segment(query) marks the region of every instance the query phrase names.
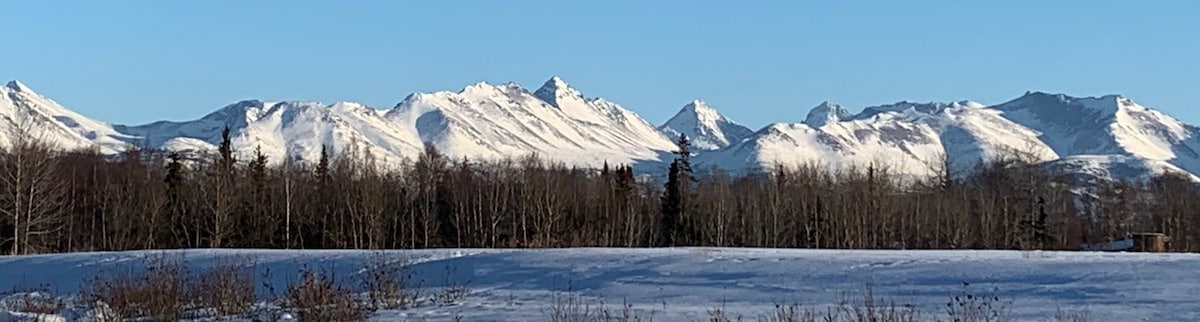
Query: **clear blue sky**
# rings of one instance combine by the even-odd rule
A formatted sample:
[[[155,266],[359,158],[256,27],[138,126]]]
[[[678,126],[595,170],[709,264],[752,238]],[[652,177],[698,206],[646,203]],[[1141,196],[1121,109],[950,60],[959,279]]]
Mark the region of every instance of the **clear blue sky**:
[[[476,81],[515,81],[533,90],[552,75],[560,75],[589,96],[602,96],[632,109],[656,124],[666,120],[688,101],[700,97],[736,121],[755,127],[774,121],[797,121],[822,100],[832,100],[856,111],[866,106],[905,100],[942,101],[970,99],[993,105],[1035,90],[1086,96],[1118,93],[1196,124],[1200,119],[1200,0],[1140,1],[568,1],[532,0],[508,1],[129,1],[23,1],[6,3],[0,21],[0,79],[18,79],[75,110],[98,119],[118,123],[193,119],[239,99],[339,101],[348,100],[388,109],[413,91],[456,90]]]

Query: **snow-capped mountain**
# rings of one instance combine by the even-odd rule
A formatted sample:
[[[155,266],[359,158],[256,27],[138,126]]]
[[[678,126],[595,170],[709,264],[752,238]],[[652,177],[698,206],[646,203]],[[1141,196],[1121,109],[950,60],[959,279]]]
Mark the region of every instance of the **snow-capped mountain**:
[[[144,145],[174,150],[214,151],[221,140],[221,132],[226,125],[230,127],[233,148],[245,157],[259,149],[272,160],[291,158],[306,160],[317,160],[323,147],[329,147],[334,155],[352,149],[364,155],[368,154],[384,162],[397,162],[408,156],[415,156],[422,148],[422,143],[391,123],[380,110],[355,103],[341,102],[330,105],[308,102],[267,102],[248,100],[226,106],[197,120],[184,122],[163,121],[137,126],[116,126],[118,130],[140,138]]]
[[[1037,139],[1037,133],[1000,116],[1000,112],[969,101],[951,103],[916,103],[906,102],[866,108],[862,114],[850,115],[840,106],[826,102],[814,108],[804,123],[777,123],[769,125],[741,143],[700,157],[701,167],[714,167],[737,170],[751,170],[765,168],[778,164],[790,166],[818,165],[836,167],[858,167],[875,166],[903,173],[923,175],[936,173],[947,160],[954,171],[960,173],[983,160],[992,160],[1011,151],[1023,151],[1039,161],[1057,159],[1056,155]]]
[[[697,150],[717,150],[739,142],[753,134],[752,130],[727,118],[701,100],[695,100],[683,107],[675,116],[659,127],[659,130],[670,138],[676,139],[681,135],[686,135]]]
[[[1004,117],[1040,133],[1039,138],[1061,156],[1088,155],[1114,155],[1129,156],[1144,160],[1163,161],[1194,174],[1200,172],[1200,129],[1155,110],[1140,105],[1128,98],[1116,95],[1110,95],[1099,97],[1077,98],[1064,95],[1033,92],[1011,101],[995,106],[997,110],[1003,111]]]
[[[388,111],[350,102],[339,103],[239,101],[192,121],[163,121],[140,125],[113,125],[82,116],[14,81],[0,88],[1,140],[15,133],[38,136],[63,148],[91,148],[113,155],[132,145],[178,150],[213,151],[224,127],[230,126],[234,148],[245,157],[260,148],[273,162],[289,158],[314,161],[325,146],[335,154],[368,155],[387,165],[416,157],[430,143],[452,158],[483,159],[517,158],[532,155],[573,166],[595,167],[605,162],[633,164],[640,171],[661,171],[675,149],[674,139],[685,133],[695,145],[697,169],[755,170],[777,165],[821,164],[837,168],[875,166],[911,175],[931,174],[947,163],[955,173],[963,173],[983,161],[1012,156],[1046,164],[1050,168],[1100,179],[1141,178],[1165,172],[1200,174],[1200,129],[1118,95],[1084,98],[1034,92],[992,107],[971,101],[919,103],[907,101],[865,108],[857,114],[829,101],[812,108],[802,123],[772,123],[754,132],[728,119],[699,99],[690,103],[658,128],[628,109],[603,98],[589,98],[557,76],[532,92],[514,83],[499,84],[475,83],[455,92],[412,93]]]
[[[182,122],[165,121],[135,126],[116,126],[118,130],[139,138],[149,146],[173,149],[214,150],[224,126],[230,126],[234,148],[247,155],[259,147],[272,161],[287,158],[315,161],[324,145],[336,154],[352,149],[362,155],[370,155],[379,160],[395,163],[407,158],[412,159],[422,151],[426,142],[452,157],[478,160],[516,158],[532,155],[577,166],[600,166],[603,162],[640,164],[658,162],[660,154],[675,146],[670,140],[636,114],[612,102],[599,98],[587,98],[560,78],[553,77],[534,93],[514,83],[495,85],[482,82],[470,85],[457,92],[412,93],[390,110],[381,110],[350,102],[341,102],[330,105],[308,102],[266,102],[250,100],[229,105],[197,120]]]
[[[12,136],[19,135],[37,138],[60,148],[68,149],[95,148],[106,154],[114,154],[124,150],[126,146],[126,141],[134,138],[114,130],[112,125],[85,117],[65,108],[56,102],[37,93],[18,81],[11,81],[0,88],[0,146],[9,146]]]
[[[574,165],[599,167],[602,163],[629,163],[658,162],[661,151],[672,149],[673,143],[635,113],[602,98],[587,98],[560,78],[554,77],[533,93],[514,83],[499,85],[480,83],[469,86],[458,92],[417,93],[410,96],[384,115],[393,125],[406,131],[415,142],[430,142],[449,155],[461,158],[492,159],[520,157],[535,154],[541,157]]]

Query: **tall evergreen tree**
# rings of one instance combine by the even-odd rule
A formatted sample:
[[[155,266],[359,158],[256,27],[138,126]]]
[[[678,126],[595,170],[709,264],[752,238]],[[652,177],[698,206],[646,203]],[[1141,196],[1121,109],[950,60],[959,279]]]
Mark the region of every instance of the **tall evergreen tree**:
[[[676,157],[670,165],[668,172],[668,179],[662,197],[662,205],[660,221],[660,235],[659,246],[664,247],[674,246],[679,243],[688,243],[687,236],[691,234],[686,216],[689,208],[689,196],[693,179],[690,161],[690,143],[686,135],[681,135],[677,142]]]
[[[234,160],[233,151],[233,139],[229,139],[229,126],[227,125],[221,131],[221,143],[220,147],[217,147],[217,154],[221,154],[221,167],[222,171],[228,171],[232,169],[237,160]]]
[[[324,236],[328,233],[331,210],[334,205],[330,198],[331,192],[331,155],[328,147],[322,144],[318,161],[314,169],[315,185],[312,190],[315,194],[314,198],[317,202],[313,208],[301,222],[300,235],[302,248],[323,248],[327,246]]]
[[[171,152],[168,157],[168,162],[166,166],[166,173],[163,180],[166,185],[167,203],[167,221],[172,232],[172,240],[166,243],[170,247],[180,247],[187,243],[190,238],[189,220],[190,216],[187,213],[188,208],[185,204],[186,197],[184,195],[184,175],[183,156],[178,152]]]
[[[246,195],[243,199],[243,214],[240,221],[244,224],[240,227],[244,233],[240,236],[244,243],[242,246],[253,247],[265,247],[276,239],[277,223],[272,222],[271,196],[267,166],[269,159],[258,146],[255,150],[255,155],[247,167],[247,174]]]
[[[222,131],[221,136],[222,141],[219,146],[217,160],[210,170],[207,194],[207,205],[209,209],[206,236],[208,240],[208,247],[218,248],[226,246],[227,239],[233,235],[237,223],[238,205],[235,201],[237,188],[236,171],[236,160],[233,154],[230,129],[227,125]]]
[[[330,157],[329,152],[326,145],[322,145],[319,157],[318,162],[315,169],[315,173],[318,179],[323,183],[328,179],[329,172],[330,166]]]

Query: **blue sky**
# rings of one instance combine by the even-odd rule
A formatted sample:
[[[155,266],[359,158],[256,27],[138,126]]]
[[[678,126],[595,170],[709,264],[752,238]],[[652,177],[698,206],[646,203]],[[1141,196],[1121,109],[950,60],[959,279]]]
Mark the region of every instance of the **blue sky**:
[[[691,99],[702,98],[736,121],[755,127],[774,121],[800,121],[811,107],[829,99],[856,111],[866,106],[900,101],[948,101],[970,99],[993,105],[1035,90],[1086,96],[1119,93],[1193,123],[1200,123],[1200,35],[1200,1],[665,1],[560,1],[538,0],[504,1],[26,1],[6,3],[1,24],[0,79],[17,79],[74,110],[101,120],[119,123],[193,119],[239,99],[340,101],[348,100],[388,109],[413,91],[456,90],[476,81],[517,82],[533,90],[552,75],[559,75],[588,95],[608,98],[638,112],[653,123],[662,123]]]

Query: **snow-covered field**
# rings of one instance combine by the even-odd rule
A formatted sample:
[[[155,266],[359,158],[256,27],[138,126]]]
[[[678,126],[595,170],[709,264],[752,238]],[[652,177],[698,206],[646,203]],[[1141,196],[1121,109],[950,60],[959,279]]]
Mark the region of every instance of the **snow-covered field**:
[[[1059,309],[1085,311],[1089,321],[1200,321],[1200,254],[1160,254],[992,251],[867,251],[700,248],[668,249],[442,250],[406,251],[425,287],[438,287],[452,271],[455,283],[468,283],[472,295],[452,306],[429,305],[405,311],[378,312],[373,320],[447,320],[460,315],[464,321],[543,321],[554,300],[570,293],[620,308],[624,302],[657,321],[696,321],[709,319],[707,311],[721,306],[731,314],[740,314],[750,322],[779,303],[797,303],[824,308],[848,294],[852,299],[870,284],[878,298],[917,306],[927,318],[940,317],[951,294],[961,291],[965,281],[977,295],[995,291],[1015,320],[1048,321]],[[144,258],[161,252],[119,252],[0,257],[0,291],[17,290],[48,284],[53,294],[75,294],[89,274],[123,265],[140,265]],[[362,261],[373,253],[363,251],[203,250],[171,251],[183,257],[191,269],[202,269],[225,257],[253,258],[260,272],[270,270],[270,280],[281,290],[299,267],[331,268],[345,278],[362,269]]]

